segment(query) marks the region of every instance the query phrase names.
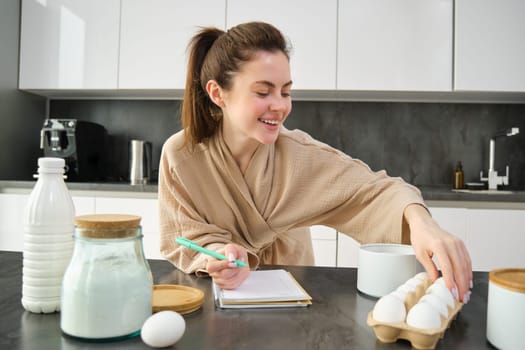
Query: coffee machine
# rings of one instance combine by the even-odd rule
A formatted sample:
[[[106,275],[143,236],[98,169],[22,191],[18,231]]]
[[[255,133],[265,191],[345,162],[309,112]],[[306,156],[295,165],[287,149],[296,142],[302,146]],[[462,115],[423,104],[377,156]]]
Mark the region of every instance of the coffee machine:
[[[45,157],[55,157],[64,158],[66,165],[66,170],[65,174],[69,181],[87,182],[88,181],[104,181],[106,178],[106,173],[107,163],[106,159],[107,149],[107,131],[103,126],[92,122],[83,121],[75,119],[46,119],[41,130],[41,140],[40,147],[43,151]]]

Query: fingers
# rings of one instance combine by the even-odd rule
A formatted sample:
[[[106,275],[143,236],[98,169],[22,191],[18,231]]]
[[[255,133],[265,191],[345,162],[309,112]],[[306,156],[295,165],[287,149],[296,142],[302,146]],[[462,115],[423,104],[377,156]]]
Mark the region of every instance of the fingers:
[[[462,240],[455,236],[441,229],[437,223],[428,216],[428,212],[419,210],[420,208],[416,207],[410,208],[406,207],[405,217],[409,223],[411,234],[410,238],[418,259],[426,269],[429,276],[434,280],[437,276],[437,269],[431,257],[435,257],[443,275],[443,279],[446,285],[456,297],[460,301],[467,302],[469,298],[472,281],[472,264],[467,250]]]
[[[212,276],[214,283],[218,286],[223,289],[235,289],[239,287],[249,275],[250,271],[248,268],[237,268],[233,269],[229,269],[228,273],[223,278],[223,275]]]
[[[244,262],[247,262],[248,260],[247,252],[245,248],[241,246],[234,244],[227,244],[225,247],[225,254],[229,261],[231,262],[235,260],[236,259],[238,259]]]
[[[435,281],[439,276],[439,272],[432,259],[431,253],[430,255],[425,252],[421,253],[416,252],[416,256],[418,260],[422,265],[426,271],[431,281]]]
[[[445,284],[451,291],[457,299],[463,302],[468,302],[472,280],[472,275],[471,260],[464,244],[461,240],[454,236],[451,235],[438,243],[435,250],[435,254],[440,266]]]
[[[218,287],[225,289],[234,289],[240,286],[244,280],[248,277],[250,270],[247,268],[237,267],[235,264],[232,268],[229,261],[209,261],[207,265],[207,269],[210,276]]]
[[[249,268],[238,267],[234,260],[238,259],[247,263],[247,252],[243,247],[233,244],[229,244],[225,246],[225,255],[228,260],[224,261],[215,260],[211,258],[208,261],[206,268],[210,276],[216,285],[224,289],[234,289],[241,285],[244,280],[249,276]]]

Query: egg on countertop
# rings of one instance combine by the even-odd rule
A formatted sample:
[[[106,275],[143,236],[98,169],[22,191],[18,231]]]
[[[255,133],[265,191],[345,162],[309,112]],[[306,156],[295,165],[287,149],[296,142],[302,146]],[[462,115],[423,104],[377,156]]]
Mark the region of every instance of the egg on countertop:
[[[168,347],[176,343],[183,335],[186,327],[184,318],[178,313],[174,311],[160,311],[150,316],[145,322],[141,330],[141,338],[148,346],[156,348]]]
[[[403,322],[406,316],[406,309],[403,300],[392,294],[388,294],[380,298],[376,303],[374,307],[372,315],[374,319],[380,322],[395,323],[399,322]]]

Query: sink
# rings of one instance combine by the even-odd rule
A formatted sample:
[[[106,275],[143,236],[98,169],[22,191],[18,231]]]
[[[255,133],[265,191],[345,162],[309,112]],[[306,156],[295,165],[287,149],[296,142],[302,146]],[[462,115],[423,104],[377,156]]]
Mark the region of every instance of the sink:
[[[506,195],[515,193],[514,191],[502,190],[479,190],[459,189],[454,189],[451,191],[455,192],[462,193],[485,194],[494,195]]]

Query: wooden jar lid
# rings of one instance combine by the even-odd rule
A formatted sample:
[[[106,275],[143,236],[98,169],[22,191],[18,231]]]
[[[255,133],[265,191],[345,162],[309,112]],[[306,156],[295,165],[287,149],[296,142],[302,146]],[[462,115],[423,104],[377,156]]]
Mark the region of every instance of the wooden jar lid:
[[[494,270],[489,273],[489,281],[498,285],[503,288],[517,292],[521,293],[525,293],[525,268],[507,268],[505,269],[500,269]]]
[[[75,224],[78,229],[78,236],[90,238],[123,238],[137,236],[137,232],[136,229],[140,227],[141,216],[122,214],[92,214],[90,215],[83,215],[75,217]]]
[[[191,287],[180,285],[162,284],[160,285],[154,285],[153,292],[153,298],[152,302],[153,312],[157,312],[167,310],[175,311],[181,314],[186,314],[198,310],[204,302],[204,294],[201,290]]]

